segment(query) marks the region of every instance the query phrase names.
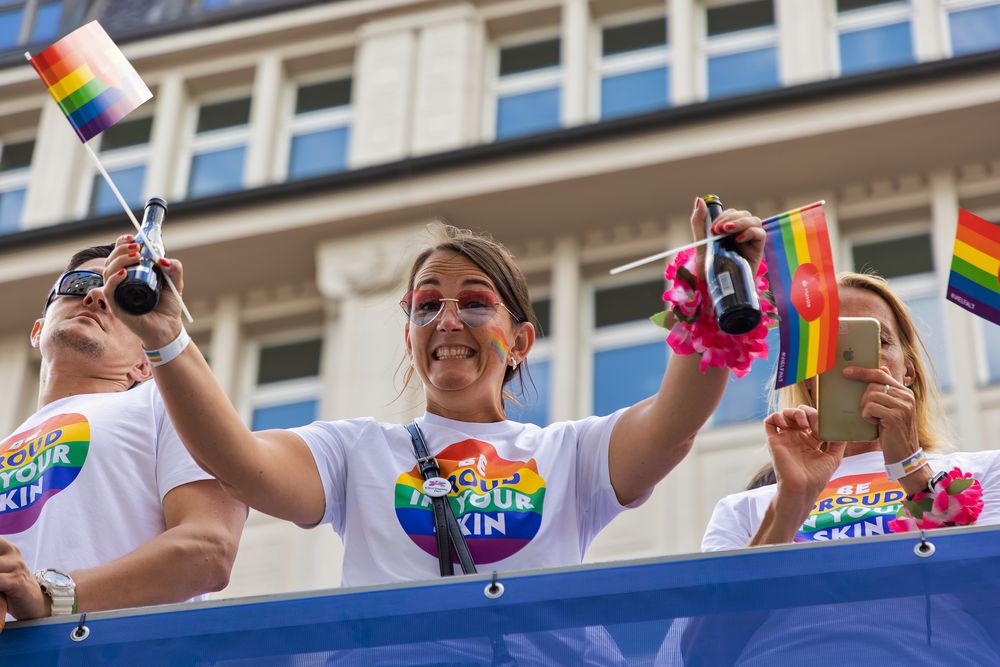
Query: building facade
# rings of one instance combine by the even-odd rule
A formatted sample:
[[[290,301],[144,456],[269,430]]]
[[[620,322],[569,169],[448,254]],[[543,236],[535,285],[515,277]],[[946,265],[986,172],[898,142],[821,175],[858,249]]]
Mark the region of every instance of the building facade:
[[[608,268],[689,240],[692,198],[710,192],[761,217],[824,198],[838,269],[877,270],[906,299],[922,328],[960,448],[974,450],[1000,445],[1000,336],[995,328],[943,300],[958,208],[1000,221],[1000,3],[975,0],[421,0],[106,2],[0,2],[0,276],[6,316],[0,322],[0,373],[7,387],[0,405],[0,429],[9,432],[34,408],[39,362],[26,340],[45,293],[73,250],[129,232],[129,224],[25,58],[89,19],[99,18],[153,91],[154,99],[91,143],[131,204],[159,195],[171,203],[163,235],[169,252],[184,261],[193,335],[240,412],[255,429],[366,415],[389,421],[408,420],[422,412],[419,390],[401,387],[402,321],[397,304],[406,270],[424,226],[436,219],[490,233],[512,248],[527,276],[544,332],[527,364],[532,380],[511,413],[539,424],[610,412],[656,391],[668,356],[662,332],[646,320],[661,304],[662,264],[611,277]],[[772,365],[769,361],[732,385],[692,452],[643,507],[620,516],[593,544],[590,561],[694,551],[717,499],[740,489],[767,458],[761,424]],[[253,514],[227,596],[329,587],[339,582],[341,546],[328,527],[307,531]]]

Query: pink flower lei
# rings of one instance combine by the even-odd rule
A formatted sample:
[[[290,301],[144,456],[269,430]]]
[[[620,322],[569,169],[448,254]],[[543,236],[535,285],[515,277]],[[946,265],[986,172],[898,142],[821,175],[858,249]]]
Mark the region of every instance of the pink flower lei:
[[[673,261],[667,264],[664,276],[671,284],[662,296],[668,310],[652,317],[653,321],[670,330],[666,341],[674,353],[681,355],[701,353],[700,370],[703,374],[710,366],[730,368],[738,379],[747,375],[754,359],[768,357],[767,329],[777,324],[777,309],[767,296],[769,283],[766,277],[767,266],[763,256],[758,266],[755,281],[763,316],[759,325],[749,332],[739,335],[726,334],[720,330],[713,312],[706,282],[697,278],[696,267],[696,250],[690,249],[678,253]]]
[[[980,482],[956,467],[947,473],[947,476],[939,481],[932,492],[921,491],[908,498],[897,513],[897,518],[888,523],[888,527],[894,532],[903,532],[971,524],[977,520],[983,509],[982,490]]]

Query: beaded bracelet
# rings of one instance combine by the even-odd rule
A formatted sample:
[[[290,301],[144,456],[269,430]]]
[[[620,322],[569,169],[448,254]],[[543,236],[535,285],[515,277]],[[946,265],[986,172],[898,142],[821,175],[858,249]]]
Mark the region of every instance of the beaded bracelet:
[[[700,371],[704,374],[709,366],[730,368],[738,379],[747,375],[754,359],[767,357],[769,348],[766,339],[769,328],[777,325],[777,309],[769,298],[766,260],[762,257],[755,276],[755,286],[758,293],[762,314],[761,323],[751,331],[741,335],[730,335],[721,331],[713,312],[706,282],[696,277],[696,250],[690,249],[677,254],[673,262],[667,264],[664,276],[672,284],[662,297],[667,306],[666,310],[651,317],[652,322],[670,331],[666,341],[676,355],[701,354]]]
[[[983,510],[982,489],[980,482],[956,467],[941,477],[931,490],[918,492],[907,498],[897,513],[897,518],[888,522],[889,529],[894,532],[903,532],[952,526],[969,525],[977,520]]]

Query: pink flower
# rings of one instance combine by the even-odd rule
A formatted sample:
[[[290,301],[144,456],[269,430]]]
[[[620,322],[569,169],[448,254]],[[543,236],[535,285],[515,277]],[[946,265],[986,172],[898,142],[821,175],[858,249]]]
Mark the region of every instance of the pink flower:
[[[694,338],[689,326],[681,322],[677,322],[671,329],[667,337],[666,342],[676,354],[683,355],[692,354],[699,351],[694,344]]]
[[[738,379],[748,374],[754,359],[767,357],[769,350],[766,340],[769,324],[773,324],[776,307],[766,299],[761,298],[762,322],[747,334],[732,336],[720,331],[711,308],[706,284],[700,280],[694,289],[679,272],[682,266],[692,275],[696,275],[696,252],[691,249],[679,253],[671,263],[666,266],[663,276],[672,283],[663,294],[663,300],[674,314],[680,316],[665,341],[675,353],[683,355],[695,353],[701,353],[700,369],[703,374],[711,366],[730,368]],[[767,290],[769,284],[765,276],[767,268],[766,262],[762,258],[755,277],[755,286],[761,295]]]
[[[907,515],[890,521],[887,524],[891,532],[906,532],[919,530],[916,520]]]

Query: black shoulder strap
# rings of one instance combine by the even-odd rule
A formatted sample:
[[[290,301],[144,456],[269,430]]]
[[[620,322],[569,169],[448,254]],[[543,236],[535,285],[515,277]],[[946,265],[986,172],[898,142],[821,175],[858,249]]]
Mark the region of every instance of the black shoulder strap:
[[[449,576],[454,574],[453,564],[451,558],[451,548],[455,549],[464,574],[476,574],[476,568],[467,544],[447,498],[439,496],[432,499],[440,572],[442,576]],[[419,469],[425,480],[441,476],[436,459],[430,456],[422,435],[415,421],[405,426],[410,435]]]

